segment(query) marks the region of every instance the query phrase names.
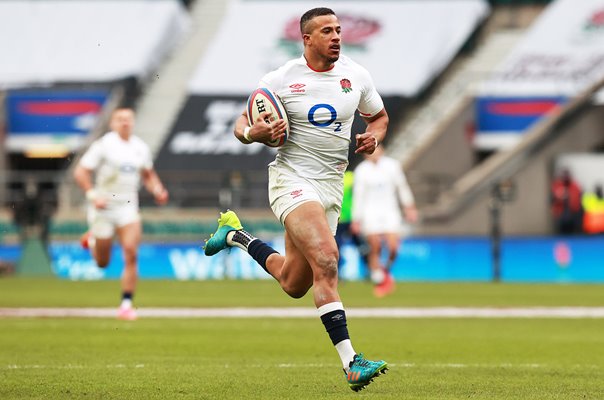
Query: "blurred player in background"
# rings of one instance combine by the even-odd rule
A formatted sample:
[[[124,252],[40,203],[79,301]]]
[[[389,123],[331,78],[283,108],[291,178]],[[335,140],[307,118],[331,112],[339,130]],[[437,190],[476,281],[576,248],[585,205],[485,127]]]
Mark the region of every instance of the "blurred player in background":
[[[142,235],[142,227],[138,203],[138,195],[141,179],[145,187],[154,197],[158,205],[165,205],[168,200],[168,193],[153,168],[151,153],[147,145],[139,138],[132,135],[134,123],[134,111],[128,108],[120,108],[113,112],[110,124],[111,130],[93,143],[80,160],[74,172],[74,177],[77,183],[85,193],[88,201],[88,218],[89,230],[82,238],[82,246],[90,248],[98,266],[103,269],[109,264],[113,239],[115,234],[122,248],[125,265],[122,275],[122,299],[117,318],[128,320],[136,320],[136,314],[132,303],[137,281],[138,270],[137,255]],[[95,184],[91,183],[93,172],[96,176]]]
[[[352,222],[354,171],[347,170],[344,175],[343,186],[343,196],[340,216],[337,227],[335,238],[339,251],[339,267],[341,268],[345,261],[342,255],[342,247],[347,240],[353,243],[359,252],[363,260],[367,263],[367,257],[368,247],[359,235],[352,232],[351,228]]]
[[[292,297],[301,298],[312,286],[314,301],[321,319],[341,359],[347,381],[353,390],[358,391],[370,383],[372,379],[388,369],[385,361],[368,361],[354,350],[349,336],[344,308],[338,292],[338,249],[334,238],[342,201],[343,175],[348,163],[348,152],[354,114],[358,109],[367,124],[366,131],[356,135],[356,153],[372,153],[385,136],[389,119],[380,96],[377,92],[368,71],[341,54],[340,22],[332,10],[325,8],[308,10],[301,18],[300,27],[304,45],[304,55],[263,76],[258,87],[267,87],[280,97],[287,110],[290,123],[290,135],[269,167],[269,200],[274,213],[285,226],[285,255],[280,254],[263,242],[244,230],[235,213],[231,211],[221,214],[218,229],[204,247],[206,255],[213,255],[228,247],[236,246],[246,251],[270,274],[278,281],[285,292]],[[270,114],[262,113],[252,126],[248,126],[246,110],[236,122],[235,135],[242,143],[265,142],[282,137],[287,124],[282,119],[269,123],[263,122]]]
[[[398,161],[384,155],[382,147],[378,147],[372,154],[365,155],[365,160],[360,163],[355,170],[355,181],[353,191],[353,208],[351,229],[353,233],[363,236],[369,245],[368,264],[370,271],[370,278],[374,285],[374,294],[378,297],[382,297],[394,291],[395,285],[390,269],[397,256],[400,243],[401,235],[409,230],[407,223],[415,223],[418,217],[413,195]],[[384,242],[388,250],[388,259],[386,264],[382,263],[382,246]],[[403,213],[400,212],[403,205]]]

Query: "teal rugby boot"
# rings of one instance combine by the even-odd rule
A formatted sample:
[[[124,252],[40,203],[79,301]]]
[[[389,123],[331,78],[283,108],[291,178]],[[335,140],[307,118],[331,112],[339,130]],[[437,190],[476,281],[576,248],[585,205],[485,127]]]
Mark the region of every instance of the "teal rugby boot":
[[[384,373],[388,370],[388,365],[384,360],[376,361],[371,361],[364,358],[362,353],[361,353],[354,356],[353,360],[350,364],[349,370],[346,374],[347,380],[351,389],[356,392],[363,389],[366,386],[373,381],[373,379]]]
[[[243,229],[239,219],[234,211],[228,210],[224,213],[221,212],[218,221],[218,228],[216,232],[210,236],[210,239],[206,241],[203,247],[206,256],[211,256],[230,246],[227,242],[227,234],[232,231],[238,231]]]

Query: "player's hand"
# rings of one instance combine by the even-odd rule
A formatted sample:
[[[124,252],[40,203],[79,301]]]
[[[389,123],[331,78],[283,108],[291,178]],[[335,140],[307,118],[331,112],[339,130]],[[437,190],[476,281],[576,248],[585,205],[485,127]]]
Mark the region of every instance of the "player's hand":
[[[88,189],[85,194],[86,198],[89,202],[93,206],[98,209],[103,209],[107,207],[107,202],[108,204],[106,197],[94,189]]]
[[[355,154],[372,154],[378,146],[378,140],[371,132],[366,132],[361,134],[357,134],[355,137],[356,141],[356,145]]]
[[[107,206],[107,199],[103,197],[100,196],[95,199],[92,202],[95,208],[100,209],[105,209]]]
[[[153,193],[156,204],[163,206],[163,205],[167,204],[169,198],[169,194],[167,190],[163,187],[158,187]]]
[[[410,223],[416,223],[418,220],[418,212],[415,206],[409,206],[404,208],[404,215],[406,220]]]
[[[270,120],[272,117],[270,112],[262,112],[259,116],[252,127],[251,126],[250,135],[254,141],[263,142],[271,141],[282,138],[285,134],[287,126],[286,122],[282,119]]]

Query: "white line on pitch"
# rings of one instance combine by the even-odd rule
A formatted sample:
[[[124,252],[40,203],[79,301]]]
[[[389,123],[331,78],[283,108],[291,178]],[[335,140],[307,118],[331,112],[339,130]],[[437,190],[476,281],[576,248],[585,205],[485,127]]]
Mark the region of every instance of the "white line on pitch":
[[[516,307],[510,308],[476,307],[406,307],[402,308],[347,308],[346,312],[349,317],[370,318],[604,318],[604,307]],[[267,308],[239,307],[237,308],[141,308],[136,310],[140,317],[151,318],[317,318],[317,309],[311,308]],[[73,317],[96,318],[114,318],[116,314],[116,308],[0,308],[0,317]]]
[[[537,363],[500,363],[496,364],[482,363],[389,363],[389,367],[394,368],[406,368],[410,369],[421,368],[453,369],[472,368],[482,368],[529,369],[552,368],[563,368],[559,365],[553,365]],[[135,364],[131,365],[123,364],[111,364],[103,366],[95,365],[76,365],[72,364],[62,365],[25,365],[12,364],[4,366],[0,366],[0,370],[39,369],[97,369],[101,368],[114,369],[136,369],[145,368],[146,364]],[[245,366],[240,366],[233,364],[226,364],[221,367],[226,369],[233,368],[265,368],[269,367],[284,368],[337,368],[340,364],[306,363],[282,363],[280,364],[245,364]],[[598,365],[588,364],[574,364],[562,367],[568,369],[601,369],[602,367]],[[215,364],[212,368],[216,368]]]

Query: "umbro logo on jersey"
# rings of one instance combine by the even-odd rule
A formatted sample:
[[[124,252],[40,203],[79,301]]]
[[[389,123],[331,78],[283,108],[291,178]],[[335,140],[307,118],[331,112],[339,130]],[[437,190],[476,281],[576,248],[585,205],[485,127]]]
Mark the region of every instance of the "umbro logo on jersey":
[[[302,89],[307,85],[300,83],[295,83],[291,85],[288,86],[291,88],[291,93],[304,93],[306,89]]]
[[[290,193],[290,194],[293,200],[294,199],[298,197],[302,196],[303,192],[302,189],[297,189],[299,190],[295,190],[291,192]]]

